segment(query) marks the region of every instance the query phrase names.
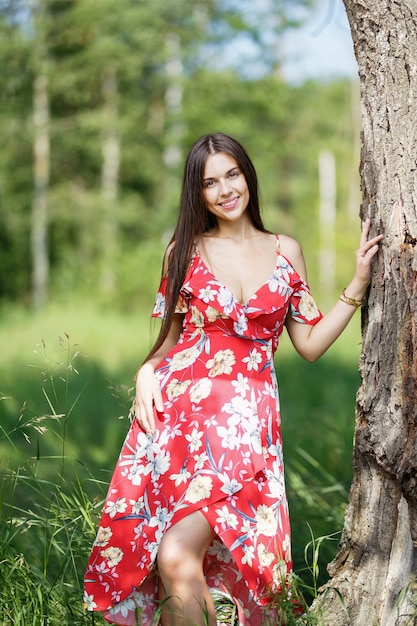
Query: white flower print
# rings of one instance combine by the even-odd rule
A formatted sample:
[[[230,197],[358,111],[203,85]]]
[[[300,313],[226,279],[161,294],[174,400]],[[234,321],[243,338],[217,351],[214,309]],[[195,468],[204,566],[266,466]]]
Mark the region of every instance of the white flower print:
[[[290,273],[294,273],[292,269],[288,264],[281,264],[279,268],[276,268],[271,276],[268,281],[268,286],[271,293],[275,293],[278,292],[281,296],[290,295],[291,293],[291,288],[289,284],[290,279],[287,269]]]
[[[188,480],[191,476],[191,472],[187,470],[185,466],[180,469],[179,473],[174,474],[176,473],[170,475],[169,478],[174,481],[175,486],[178,486],[183,483],[187,483]]]
[[[218,437],[221,439],[222,448],[233,450],[239,447],[240,443],[240,439],[237,434],[237,430],[235,426],[229,425],[227,428],[223,426],[219,426],[216,428]]]
[[[232,557],[230,552],[223,542],[215,539],[208,549],[208,554],[211,555],[216,556],[217,560],[221,562],[228,563],[232,562]]]
[[[198,431],[197,428],[194,428],[191,434],[187,434],[186,433],[185,438],[189,443],[189,449],[191,453],[196,452],[200,449],[202,445],[202,441],[201,440],[204,434],[204,432],[202,431]]]
[[[234,306],[234,302],[235,300],[233,295],[228,288],[222,285],[219,290],[217,297],[219,303],[224,309],[225,314],[229,315],[232,310],[233,310]]]
[[[236,361],[234,353],[231,349],[227,349],[223,350],[220,350],[215,353],[212,359],[210,359],[206,362],[206,366],[209,370],[208,377],[213,377],[225,374],[230,374],[234,365]]]
[[[286,534],[282,543],[282,550],[285,555],[285,556],[288,563],[291,559],[291,544],[290,535]]]
[[[132,514],[137,515],[138,515],[144,506],[144,501],[143,497],[141,497],[137,500],[130,500],[129,502],[132,507]]]
[[[169,439],[173,439],[176,437],[182,437],[182,432],[180,424],[167,424],[161,434],[159,438],[159,445],[162,449],[166,446]]]
[[[252,559],[253,561],[255,551],[253,546],[244,544],[243,543],[242,548],[244,552],[244,556],[242,558],[242,564],[246,563],[250,566],[252,566]]]
[[[153,459],[149,460],[145,468],[144,472],[145,476],[151,473],[151,477],[152,481],[156,481],[159,477],[167,472],[169,468],[170,464],[170,451],[159,451]]]
[[[216,292],[215,290],[210,288],[211,287],[207,285],[206,287],[199,290],[199,298],[203,300],[206,304],[214,300]]]
[[[179,371],[184,369],[188,367],[195,362],[198,357],[200,352],[198,348],[194,346],[186,349],[178,352],[174,354],[170,362],[169,368],[171,372],[175,371]]]
[[[96,546],[104,547],[108,544],[110,539],[111,539],[113,533],[110,527],[105,527],[99,526],[94,544]]]
[[[250,355],[246,357],[241,360],[248,365],[247,366],[248,371],[254,370],[258,371],[259,367],[259,364],[262,363],[262,357],[261,353],[256,350],[256,348],[255,348],[248,354]]]
[[[94,596],[93,594],[89,595],[86,590],[85,592],[84,590],[83,600],[85,608],[89,611],[93,611],[97,606],[96,602],[94,600]]]
[[[265,505],[259,505],[256,512],[255,519],[257,526],[257,531],[261,534],[272,537],[276,534],[277,526],[277,521],[274,515],[274,512],[272,508]]]
[[[212,483],[212,479],[208,476],[199,475],[193,478],[188,487],[187,491],[185,495],[185,499],[192,503],[198,502],[209,497],[211,493],[213,484]]]
[[[201,402],[201,401],[209,396],[212,388],[212,381],[208,378],[202,378],[190,388],[189,396],[192,403],[197,404]]]
[[[195,470],[198,470],[203,468],[208,459],[207,451],[206,453],[205,451],[198,455],[194,455],[195,466]]]
[[[143,592],[139,591],[134,591],[132,594],[132,598],[134,599],[136,606],[143,608],[151,602],[153,598],[153,597],[150,593],[144,594]]]
[[[190,379],[184,381],[180,381],[177,379],[172,379],[167,386],[166,391],[168,399],[172,401],[175,398],[183,394],[187,389],[191,382]]]
[[[163,317],[165,312],[165,297],[159,292],[158,292],[156,297],[155,306],[154,304],[153,314],[156,315]]]
[[[135,609],[135,602],[133,598],[129,596],[122,601],[117,603],[108,610],[111,615],[115,615],[120,612],[123,617],[127,617],[129,613],[133,612]]]
[[[108,514],[111,518],[115,517],[117,513],[125,513],[127,506],[126,498],[118,498],[115,502],[108,500],[105,505],[104,512]]]
[[[260,561],[261,565],[264,566],[268,567],[274,561],[275,557],[275,555],[267,550],[266,546],[262,543],[259,543],[257,549],[258,556]]]
[[[264,388],[262,392],[262,394],[270,397],[274,399],[275,399],[275,390],[273,384],[269,383],[270,382],[265,382],[264,384]]]
[[[149,527],[159,527],[157,528],[162,529],[165,527],[171,516],[169,513],[167,508],[160,505],[158,505],[155,512],[155,515],[151,517],[148,523]]]
[[[231,402],[227,403],[223,406],[222,411],[232,415],[235,419],[234,423],[238,423],[241,418],[250,418],[253,414],[253,410],[250,401],[240,396],[236,396],[231,399]]]
[[[220,490],[230,496],[238,492],[242,488],[242,484],[238,482],[236,478],[231,479],[227,476],[219,473],[219,477],[223,484]]]
[[[122,467],[138,463],[144,457],[150,458],[159,448],[158,444],[156,444],[152,437],[141,430],[138,434],[137,437],[135,448],[128,444],[127,447],[131,454],[123,454],[120,464]]]
[[[222,509],[215,509],[218,516],[216,520],[219,523],[226,526],[227,528],[231,528],[236,529],[238,525],[238,519],[236,515],[230,512],[226,506],[223,506]]]
[[[319,316],[319,312],[316,304],[310,293],[304,290],[301,295],[299,306],[299,310],[301,314],[306,320],[311,321]]]
[[[131,466],[127,475],[127,479],[131,481],[133,485],[139,486],[141,484],[142,480],[142,476],[144,473],[144,469],[143,465],[138,465],[136,464]]]
[[[276,461],[274,461],[273,466],[273,471],[266,470],[266,475],[268,482],[268,491],[264,494],[268,497],[271,498],[276,502],[282,501],[285,496],[285,487],[284,474],[282,466]]]
[[[109,547],[104,550],[100,551],[100,556],[106,559],[109,567],[113,567],[117,565],[122,559],[124,555],[122,550],[117,547]]]
[[[234,332],[238,335],[244,335],[248,328],[248,322],[247,317],[243,314],[242,314],[238,317],[238,321],[234,322],[233,329],[234,327]]]
[[[247,396],[246,395],[246,392],[250,390],[250,386],[248,384],[248,377],[245,377],[240,371],[237,376],[237,380],[231,382],[234,387],[236,392],[237,393],[243,397]]]

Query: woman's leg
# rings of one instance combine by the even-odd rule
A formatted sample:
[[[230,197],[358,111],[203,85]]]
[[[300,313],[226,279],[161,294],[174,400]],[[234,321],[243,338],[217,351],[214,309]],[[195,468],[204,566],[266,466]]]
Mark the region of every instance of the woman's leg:
[[[163,626],[216,626],[216,622],[214,606],[203,572],[203,561],[207,550],[215,534],[208,522],[200,511],[196,511],[181,520],[168,530],[162,539],[158,552],[157,561],[160,580],[160,600],[165,600],[162,609],[162,617],[161,622]]]

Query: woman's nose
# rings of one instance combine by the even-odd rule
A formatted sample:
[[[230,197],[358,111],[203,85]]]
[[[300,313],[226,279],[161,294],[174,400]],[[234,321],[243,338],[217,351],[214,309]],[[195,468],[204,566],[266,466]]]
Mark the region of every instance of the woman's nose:
[[[229,195],[231,191],[231,187],[230,183],[231,182],[226,179],[220,179],[219,184],[220,182],[220,191],[221,195]]]

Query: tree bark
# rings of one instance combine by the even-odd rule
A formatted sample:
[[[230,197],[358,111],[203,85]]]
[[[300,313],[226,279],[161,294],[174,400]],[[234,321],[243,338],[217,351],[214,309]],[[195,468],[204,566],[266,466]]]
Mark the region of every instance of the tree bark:
[[[371,216],[374,231],[385,235],[373,269],[373,278],[365,307],[362,312],[363,346],[360,362],[361,385],[357,395],[354,453],[354,474],[342,537],[337,556],[329,566],[330,580],[321,591],[314,608],[322,612],[324,625],[389,626],[417,624],[417,258],[417,5],[415,0],[344,0],[351,28],[361,85],[362,137],[360,172],[363,198],[361,217]]]

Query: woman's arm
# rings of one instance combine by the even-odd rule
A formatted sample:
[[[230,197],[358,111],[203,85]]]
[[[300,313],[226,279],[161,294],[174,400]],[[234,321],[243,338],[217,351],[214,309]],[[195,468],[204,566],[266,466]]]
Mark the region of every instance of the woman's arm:
[[[286,323],[287,329],[292,342],[298,353],[308,361],[315,361],[327,350],[343,331],[352,317],[357,307],[339,299],[329,312],[314,326],[300,323],[294,320],[288,314]],[[378,242],[382,239],[381,235],[368,240],[370,225],[370,220],[366,220],[363,225],[360,245],[356,253],[356,270],[353,278],[345,290],[345,295],[350,299],[361,301],[365,295],[371,276],[371,262],[378,250]],[[301,247],[293,240],[285,239],[283,243],[288,250],[282,250],[283,254],[288,253],[294,267],[303,279],[306,280],[306,270]]]
[[[139,423],[146,432],[155,433],[155,425],[154,408],[159,412],[163,412],[163,405],[161,391],[159,382],[154,373],[156,366],[177,343],[182,332],[183,320],[184,316],[181,314],[174,314],[168,334],[164,342],[155,354],[142,365],[135,376],[136,385],[135,416]]]

